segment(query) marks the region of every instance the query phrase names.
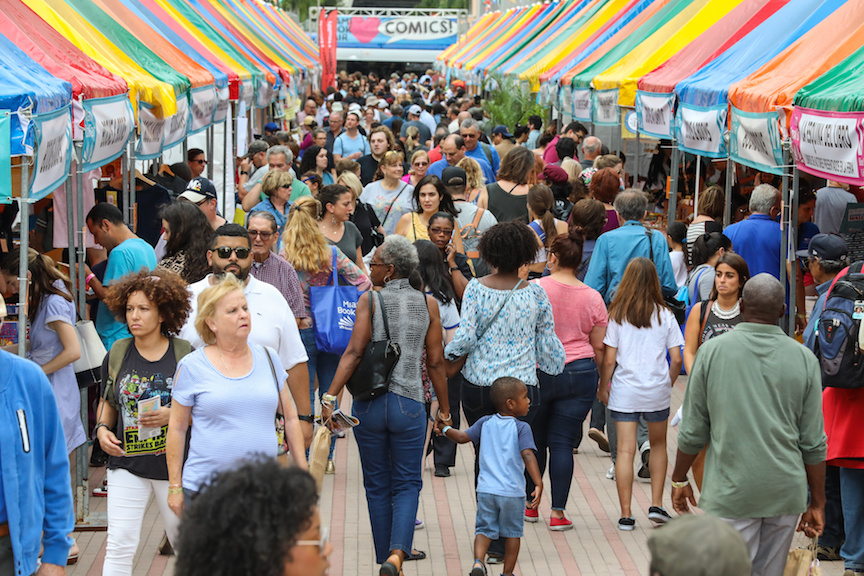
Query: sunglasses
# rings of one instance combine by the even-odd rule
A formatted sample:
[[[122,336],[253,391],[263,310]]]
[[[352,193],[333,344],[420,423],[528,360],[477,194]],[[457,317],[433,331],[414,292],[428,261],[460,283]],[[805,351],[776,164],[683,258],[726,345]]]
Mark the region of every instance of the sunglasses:
[[[430,164],[427,162],[415,162],[413,165],[417,167],[420,167],[427,166]]]
[[[270,232],[265,232],[254,230],[248,230],[249,237],[254,237],[256,236],[261,238],[261,240],[266,241],[270,239],[274,234]]]
[[[193,162],[200,164],[206,165],[209,162],[206,160],[202,160],[198,159],[200,160],[193,160]]]
[[[246,259],[249,255],[252,249],[245,247],[226,247],[222,246],[224,247],[219,247],[214,250],[213,251],[217,254],[219,258],[226,259],[230,258],[232,251],[240,259]]]

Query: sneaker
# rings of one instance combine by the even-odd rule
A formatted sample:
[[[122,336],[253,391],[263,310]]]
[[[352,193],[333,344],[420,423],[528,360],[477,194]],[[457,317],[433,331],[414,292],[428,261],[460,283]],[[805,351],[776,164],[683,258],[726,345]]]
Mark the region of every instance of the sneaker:
[[[573,528],[572,521],[571,521],[565,517],[560,519],[552,517],[550,521],[550,531],[563,531],[568,530]]]
[[[450,470],[448,466],[444,465],[435,465],[435,469],[434,474],[435,477],[441,477],[443,478],[450,477]]]
[[[650,479],[649,461],[650,457],[650,445],[648,441],[644,441],[640,447],[641,465],[637,473],[637,477],[641,479]]]
[[[621,517],[618,522],[618,526],[619,530],[626,531],[630,531],[634,530],[635,526],[635,519],[632,517],[627,518]]]
[[[605,475],[607,479],[611,480],[615,480],[615,464],[613,463]]]
[[[596,443],[601,451],[608,453],[610,452],[609,442],[606,434],[598,429],[594,428],[590,428],[588,433],[588,437]]]
[[[414,529],[417,530],[423,529],[425,526],[424,522],[420,519],[416,517],[415,522]]]
[[[93,488],[92,495],[95,497],[107,497],[108,493],[108,489],[107,484],[103,483],[103,485],[99,487]]]
[[[527,522],[535,523],[539,521],[539,513],[537,509],[533,509],[526,507],[524,515],[524,520]]]
[[[487,557],[486,564],[503,564],[504,560],[504,556],[495,554],[488,554]]]
[[[844,559],[839,555],[840,547],[832,547],[820,545],[816,549],[817,559],[821,561],[836,561]]]
[[[663,507],[651,506],[648,512],[648,518],[653,522],[660,524],[664,524],[671,520],[671,517],[668,513]]]

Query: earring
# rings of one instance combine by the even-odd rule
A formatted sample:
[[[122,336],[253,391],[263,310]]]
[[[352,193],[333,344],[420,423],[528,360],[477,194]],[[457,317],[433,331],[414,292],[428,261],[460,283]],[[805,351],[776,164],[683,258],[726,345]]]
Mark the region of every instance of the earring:
[[[331,222],[334,226],[337,222],[335,218],[335,215],[331,214]]]
[[[389,275],[385,276],[384,280],[383,280],[385,284],[389,283],[390,279],[391,281],[391,276],[388,274]]]

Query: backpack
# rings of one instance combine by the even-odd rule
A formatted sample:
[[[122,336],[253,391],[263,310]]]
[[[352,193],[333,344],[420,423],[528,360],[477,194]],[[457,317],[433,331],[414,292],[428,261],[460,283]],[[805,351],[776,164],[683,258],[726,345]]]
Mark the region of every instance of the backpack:
[[[108,354],[108,377],[105,383],[105,390],[113,388],[127,353],[134,339],[130,337],[117,340],[111,348]],[[180,359],[192,352],[191,344],[187,341],[179,338],[170,338],[173,342],[175,360],[178,364]]]
[[[847,389],[864,387],[864,353],[861,349],[861,328],[864,315],[864,262],[859,261],[850,266],[845,274],[837,277],[827,293],[824,307],[817,324],[815,352],[819,360],[823,387],[847,388]]]
[[[702,274],[709,268],[703,268],[695,278],[693,284],[694,288],[691,294],[691,290],[687,282],[681,287],[675,297],[685,305],[685,314],[688,319],[693,306],[697,303],[701,301],[698,295],[699,285]]]

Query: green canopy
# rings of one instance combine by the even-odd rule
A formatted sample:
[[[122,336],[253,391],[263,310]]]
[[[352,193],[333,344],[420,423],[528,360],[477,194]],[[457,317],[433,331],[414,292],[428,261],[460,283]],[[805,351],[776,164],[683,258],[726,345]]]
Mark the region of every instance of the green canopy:
[[[864,46],[814,81],[799,90],[794,99],[794,105],[817,110],[844,112],[864,111],[864,54]]]
[[[589,88],[594,78],[612,66],[635,49],[643,42],[696,0],[674,0],[661,9],[625,39],[572,78],[571,84],[573,88]]]

